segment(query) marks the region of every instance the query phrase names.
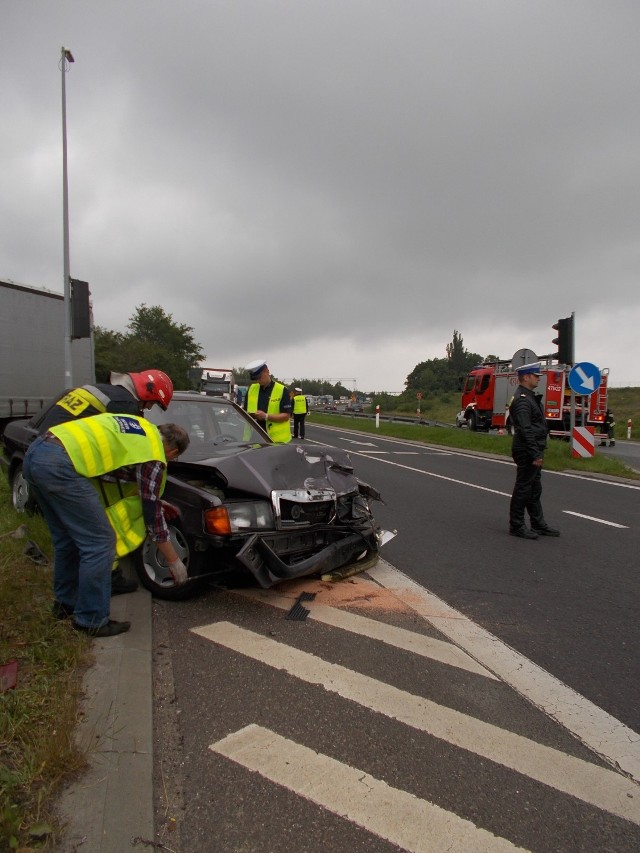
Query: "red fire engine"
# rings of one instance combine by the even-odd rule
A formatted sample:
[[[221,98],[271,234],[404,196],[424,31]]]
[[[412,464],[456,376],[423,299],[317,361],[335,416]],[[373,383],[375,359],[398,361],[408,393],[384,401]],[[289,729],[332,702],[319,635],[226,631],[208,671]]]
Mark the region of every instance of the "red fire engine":
[[[467,377],[462,391],[461,410],[455,419],[458,426],[467,425],[470,430],[489,430],[493,428],[510,432],[509,405],[519,384],[518,377],[513,365],[517,352],[511,361],[486,362],[471,370]],[[571,367],[561,364],[553,364],[551,356],[529,359],[541,362],[541,377],[536,394],[540,396],[550,433],[554,437],[568,438],[570,433],[571,390],[567,381]],[[595,427],[597,436],[601,435],[607,407],[608,368],[601,371],[601,384],[592,395],[575,396],[575,423]],[[583,422],[583,409],[586,414],[586,423]],[[518,364],[529,363],[519,360]]]

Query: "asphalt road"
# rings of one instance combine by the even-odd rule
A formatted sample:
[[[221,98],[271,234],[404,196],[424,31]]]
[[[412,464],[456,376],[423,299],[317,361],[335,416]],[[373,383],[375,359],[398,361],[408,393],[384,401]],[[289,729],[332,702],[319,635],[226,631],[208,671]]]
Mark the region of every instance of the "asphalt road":
[[[156,819],[166,846],[181,853],[203,851],[435,851],[442,850],[623,851],[640,848],[640,714],[638,705],[640,618],[638,570],[638,486],[588,477],[543,473],[543,501],[548,521],[562,530],[562,537],[529,542],[507,536],[507,510],[515,469],[508,462],[307,425],[307,438],[349,448],[359,476],[380,488],[386,503],[375,512],[383,525],[399,532],[383,551],[384,561],[369,573],[332,585],[313,580],[272,590],[211,590],[187,603],[154,605]],[[317,593],[306,621],[291,621],[284,617],[302,588]]]

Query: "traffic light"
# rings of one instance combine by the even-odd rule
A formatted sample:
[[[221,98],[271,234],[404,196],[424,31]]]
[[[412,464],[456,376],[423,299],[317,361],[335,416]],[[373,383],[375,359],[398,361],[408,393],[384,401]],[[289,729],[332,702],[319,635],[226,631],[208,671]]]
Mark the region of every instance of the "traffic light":
[[[555,356],[559,362],[568,365],[573,366],[574,341],[574,319],[573,315],[569,317],[560,319],[551,327],[558,333],[557,337],[553,339],[552,343],[557,346],[557,352]]]

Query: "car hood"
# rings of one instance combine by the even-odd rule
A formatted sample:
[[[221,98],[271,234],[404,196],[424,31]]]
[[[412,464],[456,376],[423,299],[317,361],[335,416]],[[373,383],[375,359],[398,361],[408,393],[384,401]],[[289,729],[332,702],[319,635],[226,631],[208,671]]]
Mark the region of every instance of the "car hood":
[[[331,488],[339,495],[360,491],[362,485],[354,474],[349,454],[342,450],[325,446],[304,446],[296,444],[250,447],[229,456],[171,463],[168,470],[178,476],[197,470],[204,475],[204,469],[222,478],[229,488],[269,498],[273,490],[310,489],[322,489]],[[373,498],[378,495],[368,492]]]

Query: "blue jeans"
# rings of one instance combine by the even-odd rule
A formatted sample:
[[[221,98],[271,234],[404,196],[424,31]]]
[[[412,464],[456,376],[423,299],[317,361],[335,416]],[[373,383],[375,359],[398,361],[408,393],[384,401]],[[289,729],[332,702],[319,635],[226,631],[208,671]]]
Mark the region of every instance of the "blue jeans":
[[[111,571],[115,556],[115,535],[104,510],[97,491],[90,481],[76,472],[64,446],[40,436],[30,446],[24,459],[23,472],[50,530],[54,551],[54,593],[56,600],[73,611],[75,623],[86,628],[97,628],[108,622],[111,592]]]

